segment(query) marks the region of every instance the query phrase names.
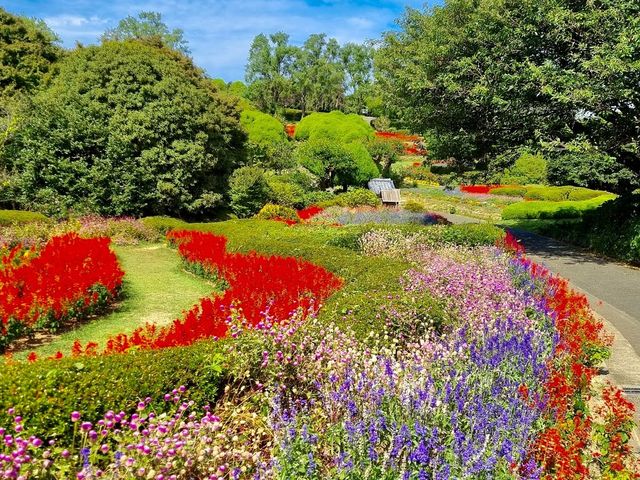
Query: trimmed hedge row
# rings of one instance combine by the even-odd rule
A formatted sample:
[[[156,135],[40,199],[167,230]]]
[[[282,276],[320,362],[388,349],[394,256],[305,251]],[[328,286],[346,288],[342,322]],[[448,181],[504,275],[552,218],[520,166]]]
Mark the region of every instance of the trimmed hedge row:
[[[556,202],[561,201],[578,201],[591,199],[606,195],[613,195],[608,192],[604,191],[572,186],[553,186],[531,185],[522,186],[516,185],[506,185],[498,187],[491,188],[489,193],[496,195],[500,195],[518,197],[522,197],[527,200],[531,200],[552,201]]]
[[[528,201],[515,203],[507,206],[502,212],[502,218],[505,220],[518,219],[557,219],[580,218],[587,212],[595,209],[606,202],[616,197],[609,194],[587,200],[577,201]]]
[[[41,213],[16,210],[0,210],[0,226],[2,226],[38,222],[46,222],[50,219]]]
[[[70,412],[79,411],[85,420],[96,421],[109,410],[134,410],[138,402],[150,396],[155,402],[154,407],[162,408],[162,395],[183,384],[189,389],[189,398],[201,404],[215,402],[224,380],[224,370],[220,342],[204,341],[188,347],[129,353],[131,354],[74,358],[3,365],[0,377],[0,425],[11,425],[13,418],[6,413],[9,408],[15,407],[16,414],[28,419],[29,432],[47,439],[64,439],[69,445],[73,436],[73,425],[70,421]]]

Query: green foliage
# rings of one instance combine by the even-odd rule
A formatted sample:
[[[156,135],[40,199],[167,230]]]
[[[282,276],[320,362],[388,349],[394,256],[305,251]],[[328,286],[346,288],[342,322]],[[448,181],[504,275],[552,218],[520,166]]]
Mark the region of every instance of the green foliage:
[[[256,214],[255,218],[263,220],[269,220],[278,219],[289,220],[297,222],[300,220],[295,209],[286,206],[273,204],[267,204]]]
[[[352,184],[357,185],[363,185],[373,178],[376,178],[380,176],[380,171],[378,167],[374,162],[367,148],[362,143],[354,142],[345,145],[346,150],[350,153],[356,166],[356,170]],[[341,183],[345,183],[343,180]]]
[[[373,137],[373,129],[361,116],[354,114],[345,114],[339,111],[333,111],[329,113],[312,113],[301,120],[296,127],[295,136],[296,140],[332,140],[338,142],[347,143],[355,141],[363,141]]]
[[[271,194],[270,189],[262,169],[255,167],[241,167],[233,172],[229,181],[229,188],[230,204],[231,208],[236,215],[241,218],[249,217],[257,213],[267,202]]]
[[[307,141],[300,144],[296,151],[296,156],[300,165],[304,167],[319,178],[320,183],[320,187],[324,189],[337,186],[341,186],[345,188],[350,185],[355,185],[367,174],[359,172],[359,167],[353,152],[342,144],[331,140],[321,139]]]
[[[72,209],[110,215],[188,214],[194,215],[210,213],[221,201],[227,174],[238,160],[244,138],[233,103],[217,94],[211,85],[187,57],[165,47],[135,40],[107,42],[100,46],[77,48],[61,64],[60,73],[48,88],[35,97],[28,116],[2,153],[2,159],[9,169],[20,173],[21,199],[26,206],[52,213],[60,213]]]
[[[523,153],[515,162],[513,166],[505,169],[501,179],[501,183],[506,184],[526,185],[529,184],[545,184],[547,181],[547,163],[541,154]]]
[[[325,208],[332,206],[349,207],[351,208],[361,206],[367,206],[376,207],[381,205],[381,201],[375,193],[367,189],[358,188],[339,194],[331,199],[326,201],[318,202],[318,206]]]
[[[411,165],[409,166],[404,166],[403,168],[399,169],[398,174],[404,178],[408,178],[413,180],[417,180],[426,181],[436,184],[438,184],[437,176],[433,173],[429,167],[421,166],[417,166]]]
[[[546,223],[539,225],[535,228],[543,234],[552,236],[576,244],[605,255],[640,265],[640,194],[634,194],[620,197],[604,203],[598,208],[585,213],[579,222],[565,223]]]
[[[0,210],[0,226],[20,224],[30,223],[37,222],[48,222],[49,220],[46,216],[40,213],[35,212],[12,210]]]
[[[157,231],[165,235],[169,230],[175,229],[186,228],[188,225],[188,223],[182,220],[166,216],[152,216],[141,218],[144,225]]]
[[[602,195],[588,200],[572,201],[532,201],[520,202],[509,205],[502,211],[502,218],[506,220],[515,219],[552,219],[579,218],[589,211],[596,209],[605,202],[616,196],[610,195]]]
[[[275,118],[270,115],[266,114],[254,109],[244,109],[240,116],[240,122],[242,126],[248,134],[248,141],[261,146],[270,146],[287,141],[286,135],[284,131],[284,126]]]
[[[501,186],[503,187],[498,187],[490,189],[489,193],[495,195],[500,195],[514,197],[524,197],[528,190],[526,187],[512,186]]]
[[[32,364],[20,363],[12,365],[4,365],[0,374],[0,388],[4,394],[0,398],[0,424],[9,425],[13,419],[6,412],[11,407],[15,407],[17,414],[29,419],[27,426],[30,432],[42,438],[63,440],[63,444],[71,445],[74,424],[70,420],[71,411],[79,411],[85,420],[96,421],[109,410],[135,410],[138,401],[150,397],[155,401],[154,406],[163,409],[162,395],[171,391],[179,385],[184,385],[190,389],[190,398],[202,405],[216,400],[223,381],[222,359],[218,343],[205,341],[188,347],[96,357],[66,358],[56,361],[40,361]]]
[[[610,195],[608,192],[578,187],[564,186],[560,187],[532,186],[527,188],[524,198],[528,200],[562,201],[567,200],[575,201],[580,200],[586,200],[605,195]]]
[[[281,178],[276,176],[271,176],[267,179],[270,190],[270,201],[276,204],[298,209],[304,207],[305,203],[305,190],[298,184]]]
[[[425,206],[420,203],[412,200],[408,200],[403,206],[404,209],[411,212],[417,213],[421,213],[425,211]]]
[[[450,0],[440,6],[423,10],[408,9],[400,23],[400,29],[386,34],[376,55],[377,79],[389,110],[405,125],[430,137],[428,148],[436,158],[454,157],[469,167],[511,149],[523,146],[539,147],[542,141],[557,139],[565,145],[583,134],[609,158],[606,163],[588,162],[598,184],[588,183],[587,167],[571,175],[577,185],[611,189],[615,179],[606,179],[623,165],[631,169],[637,183],[640,166],[640,148],[637,130],[637,107],[640,103],[640,91],[637,87],[640,44],[629,40],[640,37],[638,2],[634,0],[614,0],[603,2],[548,0],[527,0],[512,2],[489,0]],[[567,164],[543,153],[549,164],[549,181],[567,183],[561,168]]]
[[[325,34],[311,34],[301,46],[294,46],[289,43],[289,35],[283,32],[278,32],[270,35],[260,34],[255,37],[251,45],[246,70],[246,79],[249,84],[247,95],[261,110],[272,113],[281,112],[285,113],[285,117],[296,120],[309,111],[326,111],[341,109],[360,113],[365,107],[366,100],[370,94],[370,86],[372,79],[372,59],[373,49],[371,45],[347,43],[343,47],[333,38],[327,38]]]
[[[57,44],[58,39],[49,29],[44,22],[14,15],[0,8],[0,60],[0,100],[20,92],[27,93],[32,92],[55,73],[55,63],[63,56],[63,51]]]
[[[630,169],[626,168],[612,156],[596,147],[586,140],[579,139],[568,143],[551,142],[544,145],[543,150],[549,162],[548,173],[550,183],[557,185],[564,185],[568,184],[612,191],[629,191],[640,184],[640,179]]]
[[[101,37],[101,41],[121,41],[129,39],[160,39],[163,44],[184,54],[189,54],[188,42],[184,38],[184,32],[180,29],[176,29],[170,30],[162,20],[162,16],[159,12],[143,11],[138,14],[138,18],[128,16],[120,21],[115,28],[107,30]]]
[[[389,177],[392,165],[397,162],[403,151],[403,145],[401,141],[384,139],[374,137],[368,139],[365,144],[366,147],[371,157],[381,173],[383,177]]]

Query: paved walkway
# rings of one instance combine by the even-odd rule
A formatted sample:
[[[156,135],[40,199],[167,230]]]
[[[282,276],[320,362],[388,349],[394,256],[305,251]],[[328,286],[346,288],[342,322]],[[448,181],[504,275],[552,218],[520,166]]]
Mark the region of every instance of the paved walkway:
[[[593,255],[583,250],[543,236],[520,230],[511,230],[524,246],[529,257],[536,262],[545,265],[553,272],[569,280],[572,286],[586,295],[593,310],[604,319],[606,330],[615,336],[610,359],[604,365],[612,381],[625,390],[628,397],[636,406],[636,419],[640,424],[640,269]],[[481,221],[458,215],[442,214],[453,223],[477,223]]]

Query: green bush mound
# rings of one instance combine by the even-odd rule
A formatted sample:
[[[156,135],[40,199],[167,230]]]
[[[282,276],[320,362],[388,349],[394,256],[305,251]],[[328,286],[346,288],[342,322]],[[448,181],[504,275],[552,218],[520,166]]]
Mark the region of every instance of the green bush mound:
[[[607,256],[640,265],[640,194],[634,194],[618,198],[604,203],[598,208],[585,212],[581,220],[572,222],[546,222],[535,225],[535,230],[542,234],[557,238],[589,249]]]
[[[46,222],[50,220],[43,214],[35,212],[15,210],[0,210],[0,226],[23,224],[37,222]]]
[[[286,142],[287,138],[285,133],[283,124],[272,116],[255,109],[250,108],[242,111],[240,117],[240,123],[248,135],[248,141],[258,145],[271,145]]]
[[[255,216],[255,218],[265,220],[271,220],[278,219],[289,220],[297,222],[300,220],[295,209],[286,206],[273,204],[266,204]]]
[[[568,186],[533,186],[528,188],[524,197],[527,200],[558,201],[576,201],[587,200],[606,195],[614,196],[608,192],[580,187]]]
[[[524,197],[527,193],[527,187],[513,186],[503,186],[499,187],[496,187],[489,190],[489,194],[498,195],[514,197]]]
[[[14,406],[17,414],[29,419],[27,425],[30,433],[48,439],[63,439],[66,445],[70,445],[73,437],[73,425],[70,421],[70,413],[78,410],[87,421],[96,421],[109,410],[135,410],[137,403],[149,396],[156,402],[153,407],[162,408],[162,395],[184,384],[189,390],[189,398],[201,404],[215,402],[224,380],[223,359],[219,342],[204,341],[188,347],[139,352],[129,354],[75,358],[3,365],[0,380],[0,425],[11,425],[12,419],[6,411]]]
[[[507,206],[502,212],[502,217],[504,220],[517,219],[559,219],[578,218],[583,216],[585,212],[596,209],[605,202],[616,196],[608,194],[586,200],[572,201],[568,200],[564,201],[528,201],[515,203]]]
[[[363,141],[374,136],[374,129],[360,115],[354,114],[345,114],[339,111],[333,111],[329,113],[313,113],[303,118],[296,126],[295,137],[296,140],[330,140],[345,143],[349,143],[355,141]]]
[[[150,217],[145,217],[141,220],[146,226],[160,232],[164,234],[173,229],[187,228],[188,222],[178,219],[172,217],[162,216],[152,216]]]
[[[337,195],[331,199],[319,202],[318,205],[323,208],[327,208],[333,206],[348,207],[352,208],[362,206],[376,207],[381,205],[381,202],[378,196],[373,192],[367,189],[353,189]]]

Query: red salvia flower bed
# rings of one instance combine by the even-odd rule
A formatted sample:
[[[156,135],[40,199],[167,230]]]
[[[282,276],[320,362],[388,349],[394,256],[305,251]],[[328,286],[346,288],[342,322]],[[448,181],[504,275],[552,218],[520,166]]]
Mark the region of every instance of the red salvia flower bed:
[[[323,268],[306,261],[290,257],[266,256],[251,252],[247,254],[226,253],[226,238],[208,233],[192,231],[173,231],[168,234],[168,239],[178,245],[178,251],[187,263],[203,269],[205,273],[222,280],[229,286],[222,296],[204,298],[182,318],[174,321],[172,325],[162,328],[150,325],[138,329],[129,335],[119,334],[108,341],[105,353],[125,352],[132,347],[150,349],[188,345],[202,338],[222,338],[228,334],[229,317],[232,308],[241,310],[244,321],[250,327],[259,327],[266,314],[275,321],[287,319],[294,311],[315,312],[327,297],[342,286],[342,280]],[[84,354],[83,348],[79,348],[79,354]]]
[[[110,248],[110,238],[81,238],[76,234],[70,233],[65,235],[51,238],[39,252],[34,247],[24,252],[19,245],[2,259],[0,271],[0,318],[2,322],[0,332],[0,350],[21,335],[39,328],[56,328],[71,318],[77,319],[100,303],[105,303],[116,295],[124,274]]]
[[[300,219],[304,221],[308,220],[316,215],[320,213],[325,210],[323,208],[315,205],[311,205],[311,206],[304,208],[306,209],[298,210],[297,212]]]
[[[479,194],[489,194],[491,189],[499,187],[501,185],[460,185],[460,191],[468,193]]]

